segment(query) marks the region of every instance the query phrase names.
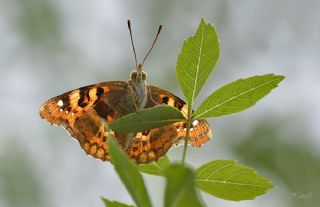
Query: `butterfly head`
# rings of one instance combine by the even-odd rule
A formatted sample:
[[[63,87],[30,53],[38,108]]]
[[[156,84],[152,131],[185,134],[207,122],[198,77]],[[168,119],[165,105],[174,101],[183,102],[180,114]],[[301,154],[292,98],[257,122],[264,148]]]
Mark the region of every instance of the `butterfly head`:
[[[147,77],[147,73],[143,71],[142,70],[142,66],[143,65],[139,64],[136,69],[131,72],[130,77],[131,82],[133,82],[142,83],[146,81]]]
[[[151,47],[147,53],[141,64],[138,65],[137,63],[137,59],[134,45],[133,40],[131,26],[130,20],[128,20],[128,27],[130,35],[133,51],[135,59],[136,67],[136,69],[131,72],[129,82],[134,83],[135,83],[138,85],[143,85],[146,83],[147,75],[142,69],[144,63],[151,51],[152,50],[155,43],[156,42],[162,28],[162,24],[161,26],[160,24],[155,38],[153,42]]]

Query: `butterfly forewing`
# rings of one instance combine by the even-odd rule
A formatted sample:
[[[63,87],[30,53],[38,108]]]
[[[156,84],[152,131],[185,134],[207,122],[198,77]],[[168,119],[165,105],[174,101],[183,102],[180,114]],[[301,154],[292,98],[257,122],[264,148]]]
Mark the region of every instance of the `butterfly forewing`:
[[[39,111],[41,118],[46,119],[52,124],[61,125],[67,124],[68,125],[73,126],[75,119],[81,116],[86,111],[91,108],[102,95],[106,93],[110,90],[110,84],[106,83],[97,84],[88,86],[73,90],[63,94],[50,99],[42,104]]]

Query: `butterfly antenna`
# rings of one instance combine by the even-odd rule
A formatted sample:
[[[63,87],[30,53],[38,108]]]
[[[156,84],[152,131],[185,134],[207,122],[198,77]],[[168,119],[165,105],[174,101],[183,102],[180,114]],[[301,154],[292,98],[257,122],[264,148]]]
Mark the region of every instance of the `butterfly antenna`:
[[[143,58],[142,64],[142,66],[150,53],[154,46],[161,31],[162,27],[162,25],[159,25],[158,31],[156,35],[155,40],[154,40],[152,45],[144,59]]]
[[[138,65],[137,63],[137,60],[135,48],[133,40],[132,32],[131,28],[131,24],[130,20],[127,21],[129,32],[130,32],[130,36],[133,50],[135,59],[136,69]]]

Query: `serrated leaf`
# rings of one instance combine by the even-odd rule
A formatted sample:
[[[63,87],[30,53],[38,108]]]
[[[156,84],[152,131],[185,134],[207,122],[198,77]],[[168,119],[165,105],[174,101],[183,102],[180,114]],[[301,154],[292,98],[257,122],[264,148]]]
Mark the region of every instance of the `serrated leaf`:
[[[181,88],[187,100],[189,108],[191,109],[193,105],[194,101],[204,84],[210,74],[213,70],[216,64],[219,57],[219,44],[216,32],[214,27],[210,23],[206,23],[204,19],[202,19],[198,28],[195,35],[185,40],[183,46],[182,50],[178,57],[176,68],[176,75],[179,82]]]
[[[202,205],[199,199],[195,187],[193,170],[182,165],[175,164],[170,166],[165,172],[165,176],[167,181],[166,184],[165,194],[164,207],[201,207]]]
[[[166,155],[162,157],[157,161],[154,161],[148,164],[142,164],[138,165],[138,167],[139,171],[148,174],[160,176],[163,176],[166,169],[170,164],[170,160],[169,159]]]
[[[194,114],[194,119],[214,117],[218,117],[242,111],[254,105],[258,101],[268,94],[273,88],[277,87],[278,83],[282,81],[286,77],[272,74],[266,74],[268,75],[256,76],[251,77],[244,79],[240,79],[227,85],[222,87],[210,95],[206,100],[201,103],[199,107]]]
[[[141,174],[139,172],[136,166],[127,156],[118,145],[112,136],[108,136],[108,143],[109,151],[111,158],[111,160],[120,178],[124,184],[138,207],[151,207],[151,203]]]
[[[133,205],[129,205],[121,203],[117,201],[112,201],[105,198],[101,197],[102,201],[103,201],[105,206],[108,207],[134,207]]]
[[[151,108],[139,110],[138,112],[129,114],[118,119],[110,125],[110,128],[115,131],[125,132],[128,133],[133,132],[137,132],[151,129],[156,128],[185,120],[185,118],[179,110],[173,107],[166,105],[160,105]]]
[[[210,194],[223,199],[236,201],[245,200],[251,200],[260,195],[264,194],[268,190],[273,187],[269,180],[258,175],[253,169],[243,166],[232,160],[215,160],[204,165],[198,168],[195,172],[196,177],[195,180],[198,187],[202,190]]]

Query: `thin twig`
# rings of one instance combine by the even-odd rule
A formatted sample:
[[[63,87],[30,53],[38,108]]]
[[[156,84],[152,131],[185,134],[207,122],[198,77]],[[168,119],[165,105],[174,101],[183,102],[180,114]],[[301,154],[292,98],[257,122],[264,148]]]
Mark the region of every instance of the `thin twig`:
[[[190,128],[192,116],[192,107],[191,105],[188,109],[188,116],[186,122],[186,134],[184,142],[183,152],[182,157],[181,164],[185,165],[185,161],[188,145],[188,144],[190,137]]]

